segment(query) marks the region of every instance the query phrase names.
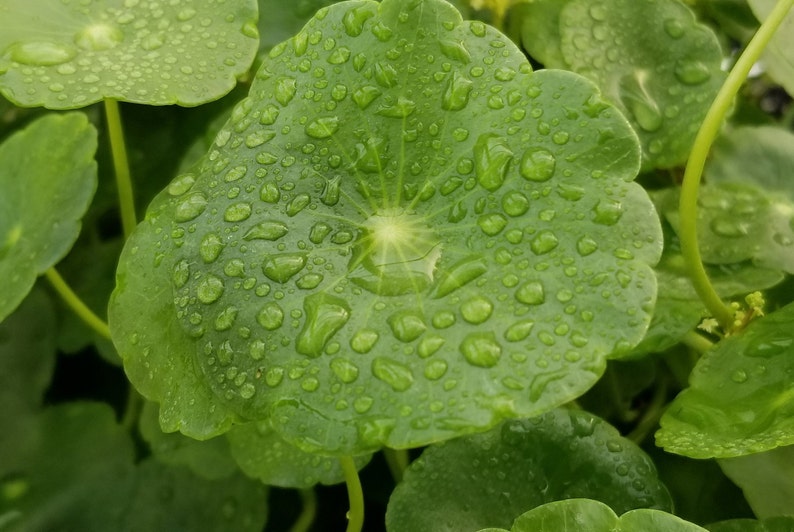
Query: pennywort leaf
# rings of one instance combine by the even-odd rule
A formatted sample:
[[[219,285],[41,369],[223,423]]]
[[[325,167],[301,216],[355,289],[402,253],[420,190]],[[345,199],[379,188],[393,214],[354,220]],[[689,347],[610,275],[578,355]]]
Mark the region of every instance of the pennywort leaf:
[[[719,460],[719,465],[726,474],[737,486],[741,487],[757,518],[765,518],[783,515],[794,515],[794,456],[794,446],[790,445],[773,449],[769,451]]]
[[[269,421],[283,437],[308,451],[357,455],[383,446],[412,447],[491,427],[502,419],[539,414],[586,391],[603,371],[607,358],[624,355],[644,334],[655,296],[655,280],[649,266],[658,260],[661,244],[660,226],[646,193],[632,181],[640,165],[637,138],[619,111],[601,99],[591,81],[562,71],[532,72],[522,53],[500,33],[478,22],[464,22],[451,6],[438,0],[414,1],[350,2],[321,10],[296,37],[273,48],[247,97],[236,108],[207,155],[189,172],[178,177],[157,199],[124,250],[110,314],[114,337],[133,383],[181,420],[204,417],[189,397],[193,393],[216,406],[215,416]],[[227,422],[189,430],[217,435]],[[167,344],[159,331],[167,323],[173,333]]]

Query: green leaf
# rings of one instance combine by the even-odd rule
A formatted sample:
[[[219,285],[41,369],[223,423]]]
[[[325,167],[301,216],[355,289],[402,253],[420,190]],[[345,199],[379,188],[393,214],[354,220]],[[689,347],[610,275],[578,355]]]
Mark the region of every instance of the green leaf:
[[[739,334],[724,339],[700,359],[690,378],[690,387],[682,392],[672,403],[661,420],[661,427],[656,436],[658,444],[669,451],[696,458],[718,457],[725,458],[770,450],[782,446],[794,444],[794,395],[791,384],[794,371],[794,340],[789,332],[794,321],[794,303],[753,322]]]
[[[189,0],[172,3],[163,3],[146,0],[127,2],[120,0],[65,1],[55,4],[41,0],[8,0],[0,9],[4,30],[0,38],[0,92],[17,105],[66,109],[86,106],[106,98],[152,105],[178,104],[192,106],[212,101],[229,92],[235,86],[236,78],[247,71],[256,53],[258,41],[256,0],[200,2]]]
[[[619,517],[607,506],[601,502],[587,499],[571,499],[562,501],[552,502],[526,512],[517,518],[509,532],[553,532],[586,530],[590,532],[704,532],[705,529],[663,511],[647,509],[632,510]]]
[[[258,29],[261,37],[259,45],[260,53],[266,52],[276,45],[291,37],[301,29],[318,10],[340,0],[299,0],[286,3],[282,0],[258,0],[260,15],[258,23]]]
[[[226,435],[231,447],[232,456],[244,473],[268,485],[290,488],[306,489],[320,483],[328,485],[344,482],[344,475],[338,459],[305,452],[283,440],[269,425],[269,420],[234,426]],[[371,460],[371,454],[354,458],[357,468],[362,468]]]
[[[108,405],[97,403],[69,403],[44,410],[22,431],[8,432],[4,426],[0,433],[0,513],[3,517],[4,531],[12,532],[38,530],[98,530],[117,529],[133,486],[133,445],[128,435],[115,421],[115,414]]]
[[[794,515],[794,446],[784,446],[769,451],[739,457],[720,460],[719,465],[723,470],[743,491],[756,516],[762,518],[784,515]]]
[[[160,427],[157,414],[158,408],[156,404],[148,401],[144,404],[139,420],[139,429],[142,437],[149,445],[151,451],[155,458],[165,464],[173,466],[185,466],[197,475],[209,480],[215,480],[227,478],[238,471],[235,461],[231,457],[228,441],[224,438],[220,437],[202,441],[186,437],[179,433],[164,433]]]
[[[794,528],[794,516],[779,516],[761,520],[741,519],[730,520],[717,523],[711,524],[706,527],[710,532],[791,532]]]
[[[187,468],[167,466],[152,458],[141,463],[136,470],[136,489],[127,509],[121,526],[116,529],[126,532],[150,531],[243,532],[260,532],[264,527],[268,512],[266,487],[245,477],[239,473],[222,480],[209,480],[195,475]]]
[[[790,11],[765,49],[762,58],[766,71],[772,79],[781,85],[790,95],[794,95],[794,12]],[[748,4],[759,21],[763,21],[772,12],[777,0],[748,0]]]
[[[80,219],[86,211],[97,185],[94,155],[96,148],[96,131],[81,112],[61,115],[48,115],[38,119],[0,144],[0,211],[0,278],[5,280],[4,288],[0,293],[0,322],[13,311],[31,289],[37,277],[60,260],[69,250],[80,232]]]
[[[555,500],[580,497],[599,499],[620,513],[639,507],[649,507],[671,510],[669,494],[657,478],[653,463],[644,453],[609,424],[587,412],[572,410],[555,410],[537,419],[507,422],[497,429],[481,434],[464,437],[429,448],[411,465],[389,501],[386,522],[389,532],[425,530],[445,531],[471,530],[488,526],[509,526],[516,516],[527,510]]]
[[[623,110],[640,136],[644,168],[667,168],[681,164],[686,160],[698,128],[725,77],[721,69],[722,52],[716,37],[710,29],[696,21],[692,12],[680,1],[637,2],[633,0],[610,0],[594,4],[588,0],[569,0],[560,7],[558,0],[543,0],[532,10],[543,12],[543,18],[533,23],[531,17],[527,23],[531,28],[552,23],[558,17],[560,43],[528,45],[531,54],[537,49],[547,68],[565,68],[581,74],[596,82],[608,99]],[[524,34],[524,44],[540,39],[530,31]],[[544,30],[540,36],[553,37],[554,31]]]
[[[533,57],[548,68],[559,68],[566,64],[561,47],[562,38],[560,24],[561,11],[572,0],[558,0],[556,1],[536,1],[519,3],[511,12],[512,17],[521,18],[521,44]]]
[[[539,414],[586,391],[602,373],[607,357],[623,355],[643,336],[655,296],[655,281],[650,266],[660,257],[660,226],[646,193],[632,181],[640,164],[636,135],[616,109],[601,101],[593,84],[574,74],[556,71],[531,72],[524,55],[503,36],[479,22],[465,22],[443,1],[341,3],[319,13],[295,38],[274,48],[246,99],[239,104],[209,152],[192,171],[177,178],[157,200],[125,248],[109,321],[131,379],[167,411],[198,420],[203,414],[183,395],[179,409],[163,395],[176,386],[222,403],[224,409],[251,420],[270,419],[273,428],[305,450],[358,455],[381,447],[406,448],[489,428],[503,419]],[[177,318],[184,332],[168,344],[139,340]],[[173,362],[162,346],[177,351],[181,372],[160,373]]]

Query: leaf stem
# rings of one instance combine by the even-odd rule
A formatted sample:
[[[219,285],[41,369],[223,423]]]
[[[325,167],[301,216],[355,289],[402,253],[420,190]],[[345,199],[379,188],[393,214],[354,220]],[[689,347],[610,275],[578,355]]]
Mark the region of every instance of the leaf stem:
[[[137,224],[135,210],[134,195],[119,108],[118,101],[113,99],[104,99],[106,117],[118,192],[122,226],[125,238],[129,237]]]
[[[654,394],[648,407],[633,430],[626,437],[638,445],[640,445],[656,425],[662,415],[667,397],[668,383],[666,376],[658,380],[654,390]]]
[[[300,494],[302,502],[302,512],[296,521],[290,529],[290,532],[308,532],[316,517],[317,503],[316,494],[312,488],[300,490]]]
[[[339,458],[344,475],[347,487],[350,507],[348,514],[348,524],[346,532],[361,532],[364,520],[364,506],[363,493],[360,481],[354,460],[351,456],[344,456]]]
[[[384,448],[383,453],[391,473],[396,483],[402,482],[403,475],[409,464],[410,460],[407,450],[399,450],[388,448]]]
[[[694,350],[701,355],[713,347],[714,343],[700,334],[694,331],[689,331],[682,339],[682,343]]]
[[[129,385],[126,405],[121,422],[122,427],[126,430],[131,432],[133,430],[138,419],[144,403],[143,398],[137,391],[131,383]]]
[[[45,272],[46,277],[52,286],[62,299],[82,321],[97,333],[104,338],[110,340],[111,336],[108,324],[95,314],[70,287],[54,267],[52,267]]]
[[[697,194],[706,159],[713,143],[736,95],[745,81],[752,66],[757,61],[764,49],[794,3],[794,0],[780,0],[753,37],[730,72],[708,111],[695,139],[686,168],[683,180],[679,206],[680,220],[680,236],[682,251],[693,285],[699,296],[710,312],[727,333],[733,328],[733,310],[723,302],[710,282],[701,258],[697,238]]]

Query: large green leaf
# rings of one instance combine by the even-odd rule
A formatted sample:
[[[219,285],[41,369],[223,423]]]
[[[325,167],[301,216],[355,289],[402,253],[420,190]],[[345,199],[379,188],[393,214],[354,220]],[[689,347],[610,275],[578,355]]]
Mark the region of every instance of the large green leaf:
[[[710,532],[791,532],[794,528],[794,516],[780,516],[761,520],[739,519],[724,521],[717,523],[711,524],[706,527]]]
[[[640,164],[636,135],[618,111],[600,99],[593,84],[571,72],[531,72],[525,57],[502,35],[479,22],[466,22],[444,1],[349,2],[323,10],[293,39],[274,48],[258,74],[249,97],[239,104],[207,155],[188,173],[178,177],[156,201],[124,250],[109,316],[114,337],[132,381],[169,414],[200,423],[206,409],[191,405],[192,393],[224,405],[218,409],[253,420],[266,420],[287,439],[310,451],[361,453],[386,445],[397,448],[420,445],[491,427],[502,419],[539,414],[584,392],[602,373],[607,357],[624,355],[644,334],[655,295],[655,279],[649,266],[659,259],[661,239],[659,223],[646,193],[632,181]],[[187,433],[217,434],[223,427],[181,425]],[[166,344],[161,328],[168,323],[174,335]]]
[[[720,460],[719,464],[725,473],[742,489],[756,516],[760,518],[774,517],[780,515],[789,515],[794,516],[794,446],[785,446],[761,453],[757,453],[744,456]]]
[[[794,12],[790,11],[774,35],[764,51],[763,62],[767,72],[773,80],[782,85],[789,95],[794,95]],[[749,5],[753,12],[760,21],[765,20],[775,6],[777,0],[748,0]]]
[[[642,451],[606,422],[584,411],[555,410],[539,418],[526,421],[508,421],[499,428],[483,434],[469,436],[429,448],[410,467],[390,498],[386,519],[387,529],[391,532],[430,530],[437,532],[471,530],[488,526],[508,527],[516,516],[530,509],[555,500],[584,497],[600,500],[619,513],[641,507],[671,510],[671,501],[666,488],[659,482],[652,462]]]
[[[791,332],[794,321],[794,303],[753,322],[739,334],[726,338],[701,358],[692,373],[689,388],[683,391],[672,403],[661,420],[661,428],[657,433],[657,443],[669,451],[697,458],[718,457],[726,458],[770,450],[782,446],[794,444],[794,339]]]
[[[37,276],[59,261],[69,250],[80,232],[80,219],[86,211],[97,185],[95,156],[97,132],[82,113],[70,113],[62,115],[48,115],[38,119],[0,144],[0,222],[0,277],[5,281],[0,296],[0,322],[22,301],[32,287]]]
[[[643,168],[666,168],[681,164],[686,160],[699,125],[725,77],[720,68],[722,53],[716,37],[710,29],[696,21],[692,12],[680,0],[663,0],[652,2],[638,2],[634,0],[604,0],[595,3],[589,0],[542,0],[528,4],[522,43],[549,68],[563,68],[575,71],[595,81],[608,99],[625,111],[640,136],[643,149]],[[538,32],[538,26],[552,24],[559,23],[559,40],[553,39],[558,32],[548,29]]]
[[[573,532],[577,531],[598,532],[706,532],[703,528],[683,520],[673,515],[659,510],[645,509],[633,510],[618,517],[612,509],[601,502],[588,499],[572,499],[563,501],[552,502],[529,511],[518,517],[509,532]],[[479,532],[507,532],[506,530],[488,529]]]
[[[154,105],[177,104],[190,106],[205,103],[221,97],[234,87],[237,77],[247,71],[257,51],[257,5],[255,0],[229,0],[162,2],[150,0],[67,0],[55,3],[42,0],[6,0],[0,7],[3,30],[0,34],[0,92],[17,105],[65,109],[82,107],[106,98]]]

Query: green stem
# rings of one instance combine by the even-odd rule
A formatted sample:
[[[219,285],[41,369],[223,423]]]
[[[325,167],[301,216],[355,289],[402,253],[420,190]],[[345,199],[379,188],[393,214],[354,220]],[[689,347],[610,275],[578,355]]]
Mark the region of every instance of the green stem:
[[[118,192],[122,226],[125,238],[129,237],[137,224],[135,210],[134,196],[120,113],[117,99],[104,99],[106,117]]]
[[[122,427],[128,431],[132,431],[138,419],[144,403],[143,398],[131,384],[129,384],[127,400],[123,416],[121,423]]]
[[[697,240],[697,196],[700,182],[707,156],[736,95],[746,79],[751,68],[756,62],[776,30],[782,22],[790,8],[794,4],[794,0],[780,0],[749,43],[730,72],[712,104],[698,132],[685,170],[679,206],[681,247],[693,285],[704,304],[727,333],[733,327],[733,310],[723,302],[711,284],[702,261]]]
[[[404,473],[408,466],[410,461],[407,450],[397,450],[388,448],[384,448],[383,451],[387,464],[396,483],[398,483],[402,480]]]
[[[348,524],[346,532],[361,532],[364,520],[364,505],[363,492],[355,463],[352,457],[348,456],[344,456],[339,458],[344,475],[347,487],[350,507],[348,514]]]
[[[639,445],[644,440],[657,424],[663,413],[667,395],[668,385],[666,375],[658,381],[650,404],[633,430],[628,434],[627,438]]]
[[[63,300],[84,323],[105,339],[111,340],[110,330],[107,323],[97,316],[80,298],[71,288],[57,271],[54,267],[49,269],[45,272],[45,276],[56,291]]]
[[[696,351],[701,355],[713,347],[714,343],[700,334],[694,331],[690,331],[682,338],[682,343]]]
[[[302,511],[297,520],[290,529],[290,532],[308,532],[316,517],[317,505],[316,495],[313,489],[309,488],[309,489],[300,490],[300,493],[302,501]]]

